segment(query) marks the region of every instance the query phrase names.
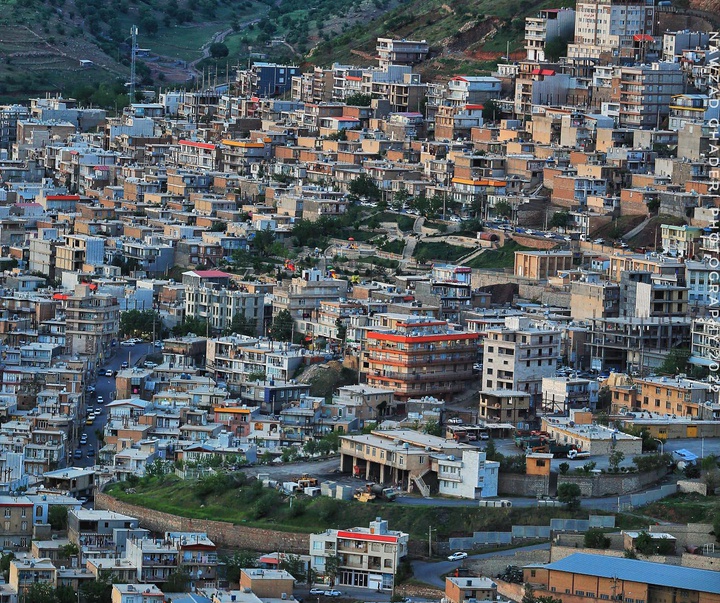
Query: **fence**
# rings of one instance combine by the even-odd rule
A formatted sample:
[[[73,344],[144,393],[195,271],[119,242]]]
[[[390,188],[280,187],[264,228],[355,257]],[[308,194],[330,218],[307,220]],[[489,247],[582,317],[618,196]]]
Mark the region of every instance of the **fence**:
[[[511,532],[475,532],[472,537],[450,538],[448,542],[449,549],[454,551],[461,550],[469,550],[480,546],[491,545],[499,546],[511,544],[516,539],[550,539],[552,532],[584,532],[593,527],[602,527],[611,528],[615,527],[615,517],[591,515],[587,520],[561,519],[550,519],[550,526],[512,526]]]
[[[659,489],[649,491],[642,493],[630,495],[630,504],[634,507],[643,506],[661,499],[668,497],[677,492],[677,485],[675,484],[662,485]]]

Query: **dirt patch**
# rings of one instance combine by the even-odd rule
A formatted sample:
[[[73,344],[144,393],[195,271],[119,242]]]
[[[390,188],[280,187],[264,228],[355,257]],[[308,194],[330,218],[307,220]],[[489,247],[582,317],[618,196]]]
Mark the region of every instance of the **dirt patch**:
[[[627,241],[630,246],[634,248],[642,247],[655,249],[655,243],[661,246],[661,230],[662,224],[681,225],[685,223],[683,219],[672,216],[664,216],[660,217],[653,217],[641,232]]]
[[[480,21],[467,22],[458,32],[450,38],[447,38],[441,43],[446,47],[446,51],[453,52],[461,52],[469,47],[482,41],[489,35],[496,31],[501,20],[495,17],[491,17]]]

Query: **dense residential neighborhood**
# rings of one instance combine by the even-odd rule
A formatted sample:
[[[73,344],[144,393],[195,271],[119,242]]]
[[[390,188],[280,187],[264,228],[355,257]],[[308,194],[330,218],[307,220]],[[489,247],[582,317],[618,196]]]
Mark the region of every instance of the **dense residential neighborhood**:
[[[574,8],[541,8],[525,21],[523,59],[506,54],[490,74],[466,73],[425,81],[417,67],[436,52],[433,43],[391,35],[377,38],[375,67],[340,64],[310,67],[259,60],[238,66],[227,84],[136,91],[134,27],[129,106],[114,113],[56,94],[0,107],[0,504],[3,513],[0,603],[277,603],[306,600],[561,603],[715,603],[720,596],[717,544],[720,539],[720,368],[719,121],[720,46],[708,23],[686,15],[686,29],[660,28],[678,9],[665,0],[578,0]]]

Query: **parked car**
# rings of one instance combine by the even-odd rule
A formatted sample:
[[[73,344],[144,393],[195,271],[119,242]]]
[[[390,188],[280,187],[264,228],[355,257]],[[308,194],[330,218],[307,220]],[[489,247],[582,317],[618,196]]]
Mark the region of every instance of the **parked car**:
[[[84,445],[87,444],[88,440],[88,438],[87,434],[83,434],[80,439],[80,445]]]
[[[91,458],[95,456],[95,452],[94,448],[89,448],[87,453],[87,457]]]
[[[78,449],[75,450],[74,454],[74,458],[77,459],[81,459],[83,455],[82,450],[78,448]]]
[[[324,595],[330,597],[337,597],[341,596],[342,593],[340,591],[330,589],[332,590],[326,590],[324,591]]]
[[[131,340],[125,340],[127,341],[122,341],[120,345],[126,347],[133,347],[135,346],[135,342]]]
[[[311,588],[309,592],[311,596],[312,595],[323,595],[325,592],[325,590],[321,588]]]
[[[113,377],[113,370],[111,369],[107,369],[104,374],[105,374],[106,377]]]
[[[93,425],[94,420],[94,416],[89,416],[86,420],[85,424],[89,426]]]
[[[123,361],[125,362],[122,362],[121,367],[122,369],[126,369],[129,368],[129,363],[127,361]]]
[[[448,560],[452,561],[456,561],[464,559],[468,557],[468,554],[465,552],[456,552],[448,556]]]

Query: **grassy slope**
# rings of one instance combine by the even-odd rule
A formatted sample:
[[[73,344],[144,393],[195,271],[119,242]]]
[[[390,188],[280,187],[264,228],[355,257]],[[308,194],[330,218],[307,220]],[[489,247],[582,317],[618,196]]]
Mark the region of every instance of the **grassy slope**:
[[[324,497],[313,499],[297,498],[290,511],[288,498],[266,488],[259,493],[250,486],[225,492],[221,495],[199,496],[190,483],[173,476],[165,478],[164,484],[152,479],[149,485],[136,486],[136,494],[125,494],[123,483],[111,486],[107,493],[129,503],[187,517],[220,520],[240,524],[307,533],[318,532],[350,521],[350,525],[366,525],[377,516],[387,519],[392,528],[406,531],[414,538],[426,537],[429,525],[438,526],[440,538],[465,535],[476,531],[509,530],[511,525],[548,525],[550,518],[563,517],[587,518],[587,511],[570,512],[559,509],[502,509],[467,507],[441,507],[409,506],[397,504],[364,504],[353,501],[340,501]],[[257,518],[257,501],[259,497],[267,497],[272,504],[266,505],[267,515]]]

